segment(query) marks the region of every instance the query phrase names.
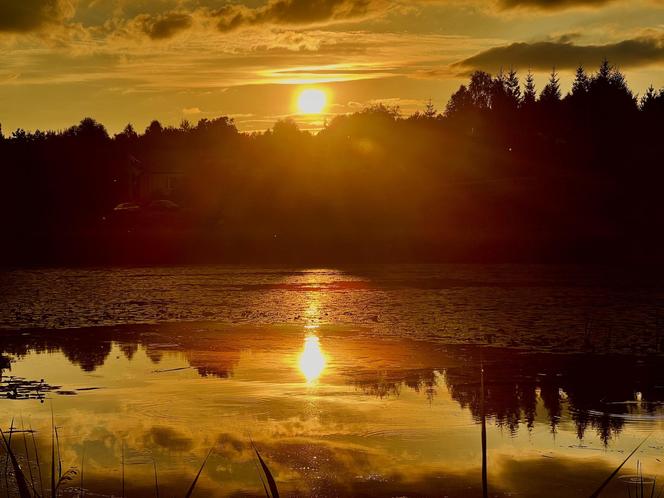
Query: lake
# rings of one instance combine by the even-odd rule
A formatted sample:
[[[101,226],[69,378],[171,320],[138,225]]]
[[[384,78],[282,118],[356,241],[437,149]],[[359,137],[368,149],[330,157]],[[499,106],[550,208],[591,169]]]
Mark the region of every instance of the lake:
[[[50,474],[52,418],[56,427],[63,470],[74,468],[78,473],[62,487],[62,496],[80,496],[81,482],[87,496],[123,496],[167,496],[184,496],[210,449],[193,496],[265,496],[254,445],[272,472],[282,496],[483,496],[482,458],[486,460],[487,496],[589,496],[638,447],[601,495],[622,497],[635,494],[634,476],[641,473],[648,493],[653,479],[664,483],[662,406],[664,387],[660,314],[663,290],[656,272],[579,266],[464,266],[405,266],[320,269],[213,267],[12,270],[2,273],[0,315],[0,352],[5,359],[0,386],[0,427],[8,433],[13,421],[12,445],[28,477],[39,490],[38,454],[45,488]]]

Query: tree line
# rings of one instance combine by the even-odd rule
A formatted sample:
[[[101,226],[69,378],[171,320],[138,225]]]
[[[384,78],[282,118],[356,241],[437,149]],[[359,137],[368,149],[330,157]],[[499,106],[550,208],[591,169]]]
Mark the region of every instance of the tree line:
[[[664,89],[649,88],[643,96],[634,95],[622,73],[605,59],[594,74],[578,67],[570,92],[563,96],[555,69],[539,93],[529,71],[522,82],[514,69],[494,75],[478,70],[451,97],[442,113],[429,103],[424,110],[404,117],[398,108],[377,103],[353,114],[335,116],[316,135],[300,130],[293,120],[280,121],[264,133],[240,133],[231,118],[203,119],[194,125],[184,120],[179,127],[167,127],[154,120],[142,134],[131,125],[111,138],[104,126],[89,117],[65,131],[28,132],[19,129],[0,141],[0,153],[5,188],[0,211],[7,241],[1,247],[6,264],[49,262],[270,261],[320,262],[403,261],[589,261],[604,260],[659,261],[663,209],[660,197],[664,151]],[[125,211],[115,209],[120,203],[130,203]]]

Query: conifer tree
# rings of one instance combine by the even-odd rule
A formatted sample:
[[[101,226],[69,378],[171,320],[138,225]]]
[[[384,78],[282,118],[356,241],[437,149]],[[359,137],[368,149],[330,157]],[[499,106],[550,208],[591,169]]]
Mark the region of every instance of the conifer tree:
[[[587,94],[590,84],[590,79],[585,71],[584,67],[581,65],[579,65],[576,71],[574,82],[573,80],[571,95],[575,96],[581,96]]]
[[[648,88],[645,94],[641,97],[640,102],[640,109],[645,112],[649,112],[653,107],[657,99],[658,94],[653,85],[651,84]]]
[[[604,81],[608,82],[610,78],[612,70],[612,67],[609,62],[608,59],[604,58],[601,63],[597,74],[593,80],[600,81]]]
[[[545,86],[540,96],[540,102],[547,103],[555,103],[561,100],[561,93],[558,75],[554,67],[551,72],[550,77],[548,82]]]
[[[513,107],[517,107],[521,104],[522,98],[519,79],[516,71],[511,67],[507,78],[505,82],[505,86],[508,97]]]
[[[526,78],[524,88],[524,92],[522,100],[524,106],[529,106],[535,103],[537,98],[536,91],[533,74],[529,69]]]
[[[434,119],[437,117],[438,113],[431,99],[432,98],[430,98],[427,103],[424,113],[424,117],[428,119]]]

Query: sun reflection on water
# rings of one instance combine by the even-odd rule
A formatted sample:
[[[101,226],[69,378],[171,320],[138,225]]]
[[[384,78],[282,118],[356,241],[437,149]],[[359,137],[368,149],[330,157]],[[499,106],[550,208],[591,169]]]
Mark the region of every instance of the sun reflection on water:
[[[310,335],[306,337],[305,336],[304,347],[299,357],[299,369],[304,376],[308,384],[313,384],[318,380],[326,366],[326,358],[320,346],[320,342],[318,337],[314,335]]]

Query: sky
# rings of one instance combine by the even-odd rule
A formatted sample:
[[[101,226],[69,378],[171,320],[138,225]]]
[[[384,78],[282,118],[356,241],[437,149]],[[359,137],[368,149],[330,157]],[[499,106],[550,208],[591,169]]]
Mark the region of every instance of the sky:
[[[568,88],[576,66],[582,64],[592,72],[605,56],[625,73],[632,90],[642,94],[649,85],[664,87],[664,0],[153,0],[0,0],[0,124],[5,135],[19,127],[29,130],[64,129],[89,116],[103,123],[114,134],[130,122],[141,131],[155,118],[170,126],[224,115],[233,117],[240,131],[268,130],[277,120],[292,117],[305,129],[316,129],[336,114],[352,112],[377,102],[399,106],[405,115],[424,108],[429,99],[442,112],[448,99],[474,68],[492,72],[513,67],[523,76],[532,69],[540,89],[554,65],[559,72],[564,90]],[[324,90],[328,102],[321,114],[303,115],[295,104],[300,91],[313,88]]]

